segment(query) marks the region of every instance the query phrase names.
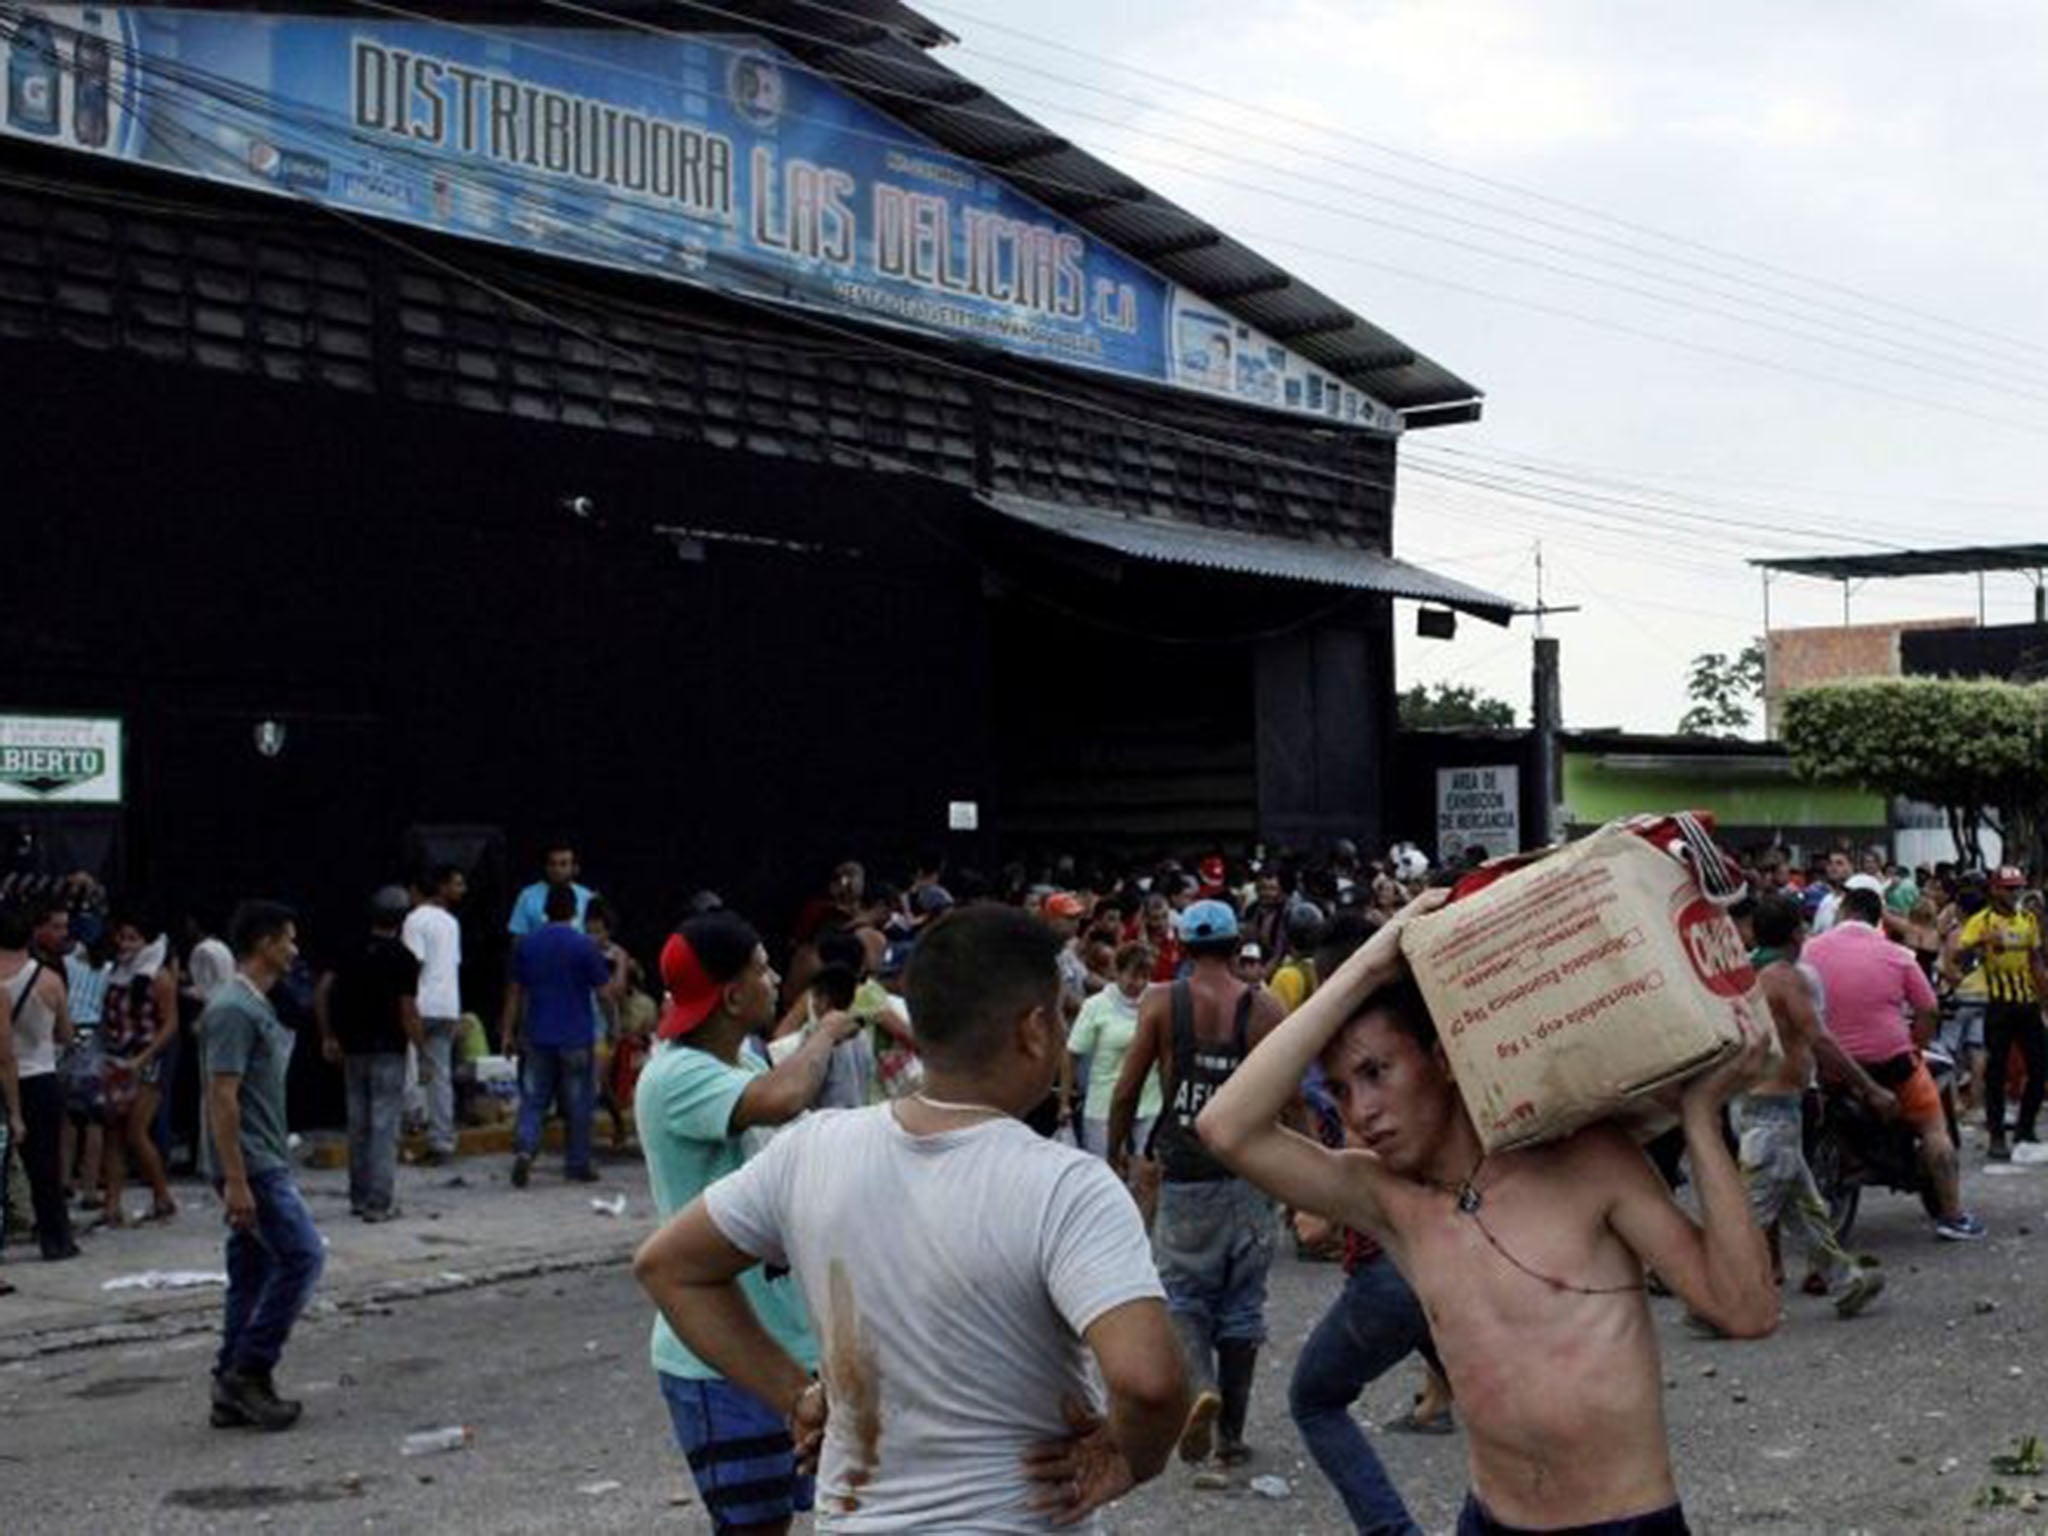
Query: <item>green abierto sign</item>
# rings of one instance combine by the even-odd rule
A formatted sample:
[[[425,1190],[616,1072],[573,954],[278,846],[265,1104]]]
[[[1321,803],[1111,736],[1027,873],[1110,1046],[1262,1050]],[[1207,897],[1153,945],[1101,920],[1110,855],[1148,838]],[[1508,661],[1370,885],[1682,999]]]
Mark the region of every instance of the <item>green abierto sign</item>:
[[[117,719],[65,716],[0,715],[0,803],[119,804],[122,797],[122,722]]]

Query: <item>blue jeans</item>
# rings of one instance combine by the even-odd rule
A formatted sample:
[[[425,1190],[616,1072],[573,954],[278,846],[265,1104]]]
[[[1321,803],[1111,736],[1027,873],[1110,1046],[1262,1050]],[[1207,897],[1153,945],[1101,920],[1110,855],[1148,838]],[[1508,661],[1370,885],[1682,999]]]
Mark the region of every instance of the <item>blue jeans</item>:
[[[521,1101],[514,1147],[519,1155],[531,1158],[539,1148],[544,1120],[551,1105],[559,1099],[566,1126],[565,1168],[575,1174],[591,1168],[591,1144],[594,1113],[593,1056],[591,1047],[553,1047],[527,1045],[521,1062]]]
[[[275,1368],[291,1330],[310,1297],[324,1265],[323,1244],[307,1206],[285,1168],[251,1173],[248,1181],[256,1204],[256,1223],[248,1231],[231,1231],[226,1244],[227,1287],[222,1340],[214,1373],[261,1374]]]
[[[344,1066],[347,1106],[350,1206],[356,1214],[388,1212],[394,1208],[398,1147],[404,1103],[406,1057],[399,1052],[345,1055]]]
[[[454,1062],[454,1039],[460,1020],[446,1018],[422,1019],[425,1047],[422,1056],[422,1070],[431,1069],[434,1080],[424,1085],[428,1111],[429,1142],[433,1151],[446,1155],[453,1154],[457,1147],[455,1123]]]
[[[1154,1233],[1154,1255],[1173,1321],[1188,1352],[1191,1374],[1198,1392],[1214,1384],[1214,1346],[1226,1343],[1260,1344],[1266,1339],[1265,1300],[1276,1235],[1275,1209],[1261,1191],[1242,1180],[1231,1178],[1213,1181],[1166,1181],[1161,1184]]]
[[[1364,1387],[1413,1352],[1433,1353],[1426,1318],[1413,1292],[1392,1262],[1380,1257],[1360,1263],[1302,1348],[1289,1388],[1289,1411],[1308,1451],[1338,1495],[1360,1536],[1421,1536],[1417,1527],[1350,1409]]]

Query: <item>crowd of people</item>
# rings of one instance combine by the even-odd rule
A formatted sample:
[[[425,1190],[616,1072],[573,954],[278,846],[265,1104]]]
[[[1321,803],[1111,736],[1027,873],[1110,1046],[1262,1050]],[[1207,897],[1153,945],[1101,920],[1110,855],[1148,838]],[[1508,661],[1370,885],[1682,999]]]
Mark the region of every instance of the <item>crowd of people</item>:
[[[1881,1294],[1885,1277],[1838,1242],[1802,1151],[1803,1104],[1816,1079],[1916,1133],[1939,1238],[1970,1242],[1985,1228],[1962,1204],[1956,1112],[1983,1112],[1988,1158],[2036,1138],[2048,979],[2038,899],[2021,871],[1904,870],[1844,848],[1800,871],[1776,849],[1749,858],[1750,896],[1736,906],[1781,1048],[1763,1077],[1761,1046],[1687,1086],[1667,1152],[1653,1163],[1613,1128],[1483,1158],[1399,949],[1400,928],[1478,860],[1399,847],[1373,862],[1342,841],[1319,859],[1211,856],[1114,873],[1066,859],[985,879],[921,857],[899,888],[843,862],[775,944],[711,891],[698,891],[647,965],[615,940],[615,917],[563,843],[515,900],[494,1055],[515,1059],[519,1100],[509,1182],[529,1187],[551,1112],[563,1120],[563,1177],[594,1180],[596,1113],[631,1113],[663,1223],[635,1265],[657,1309],[650,1359],[680,1447],[719,1530],[777,1531],[814,1503],[856,1529],[1029,1529],[1081,1520],[1179,1457],[1219,1486],[1244,1462],[1276,1246],[1340,1261],[1344,1278],[1295,1361],[1286,1400],[1302,1441],[1360,1532],[1416,1528],[1351,1407],[1368,1384],[1413,1357],[1415,1405],[1383,1430],[1468,1434],[1475,1491],[1460,1529],[1684,1530],[1665,1446],[1648,1289],[1675,1292],[1699,1330],[1747,1338],[1776,1326],[1782,1221],[1805,1239],[1808,1288],[1852,1318]],[[118,1224],[130,1168],[152,1192],[146,1221],[174,1219],[164,1098],[188,1049],[205,1112],[188,1137],[231,1225],[225,1329],[213,1380],[214,1423],[284,1428],[299,1416],[271,1375],[320,1269],[321,1243],[292,1179],[283,1081],[293,1036],[273,998],[298,967],[296,919],[271,903],[244,904],[220,939],[195,922],[179,946],[139,915],[111,912],[94,936],[67,931],[77,900],[0,907],[0,1017],[9,1130],[45,1258],[70,1256],[73,1188]],[[466,1050],[458,868],[373,893],[361,933],[310,988],[311,1027],[346,1081],[350,1208],[367,1223],[395,1219],[399,1130],[415,1098],[430,1161],[454,1154]],[[1959,1095],[1938,1090],[1927,1060],[1947,1053]],[[1681,1158],[1693,1209],[1672,1198]]]

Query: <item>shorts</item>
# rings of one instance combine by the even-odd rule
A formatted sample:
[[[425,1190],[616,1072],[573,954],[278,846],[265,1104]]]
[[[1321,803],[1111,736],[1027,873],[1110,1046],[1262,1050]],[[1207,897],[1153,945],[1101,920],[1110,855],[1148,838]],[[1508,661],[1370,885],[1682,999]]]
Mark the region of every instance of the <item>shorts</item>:
[[[1946,1119],[1938,1088],[1918,1051],[1882,1062],[1861,1064],[1876,1082],[1893,1093],[1898,1103],[1901,1121],[1913,1129],[1946,1128]]]
[[[1273,1206],[1262,1192],[1239,1178],[1208,1181],[1166,1181],[1161,1184],[1154,1228],[1154,1258],[1172,1315],[1190,1321],[1214,1342],[1262,1343],[1266,1337],[1265,1303],[1278,1226]]]
[[[1654,1512],[1586,1525],[1567,1527],[1542,1527],[1542,1536],[1690,1536],[1681,1505],[1674,1504]],[[1538,1536],[1535,1530],[1507,1525],[1494,1518],[1473,1494],[1469,1494],[1456,1528],[1458,1536]]]
[[[658,1371],[659,1386],[670,1412],[677,1443],[684,1452],[715,1531],[783,1521],[813,1508],[814,1478],[796,1474],[794,1444],[784,1419],[753,1394],[721,1378],[689,1379]]]
[[[1987,1003],[1983,998],[1956,1001],[1952,1010],[1941,1022],[1938,1033],[1939,1044],[1959,1059],[1964,1050],[1984,1050]]]

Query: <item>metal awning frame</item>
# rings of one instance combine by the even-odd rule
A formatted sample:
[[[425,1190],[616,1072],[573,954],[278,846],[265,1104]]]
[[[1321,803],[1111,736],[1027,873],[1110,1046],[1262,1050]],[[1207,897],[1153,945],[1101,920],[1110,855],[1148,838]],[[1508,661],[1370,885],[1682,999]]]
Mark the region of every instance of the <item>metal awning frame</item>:
[[[2048,623],[2048,544],[1997,545],[1839,556],[1817,556],[1753,559],[1747,562],[1761,572],[1765,631],[1770,630],[1770,592],[1774,576],[1797,575],[1840,582],[1843,594],[1843,624],[1851,624],[1851,598],[1862,585],[1873,579],[1900,579],[1926,575],[1976,575],[1978,590],[1978,625],[1983,628],[1986,619],[1985,576],[1992,571],[2025,575],[2035,591],[2035,623]]]

